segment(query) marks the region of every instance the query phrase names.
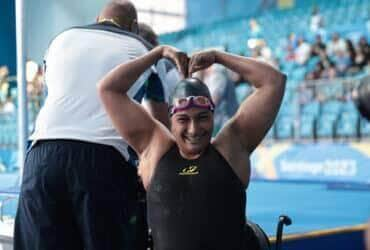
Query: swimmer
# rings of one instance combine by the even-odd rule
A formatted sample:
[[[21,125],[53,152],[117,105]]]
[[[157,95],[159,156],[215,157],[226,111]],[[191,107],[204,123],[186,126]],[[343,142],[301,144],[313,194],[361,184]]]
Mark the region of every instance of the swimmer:
[[[148,214],[148,222],[152,232],[155,250],[196,250],[201,249],[238,250],[245,249],[244,242],[245,208],[246,203],[245,190],[249,185],[250,171],[249,157],[261,141],[273,123],[280,107],[285,89],[286,76],[267,64],[248,58],[213,50],[196,53],[189,59],[186,54],[170,46],[158,46],[145,55],[124,64],[119,65],[102,79],[99,84],[99,95],[114,125],[118,131],[136,151],[140,157],[139,172],[147,192]],[[176,87],[170,102],[170,130],[149,115],[145,110],[128,96],[127,92],[141,74],[163,57],[173,61],[184,78]],[[220,64],[241,75],[245,81],[251,83],[256,90],[241,105],[236,113],[227,123],[215,138],[211,140],[213,125],[213,112],[215,108],[209,90],[205,84],[196,78],[186,77],[197,71],[205,69],[216,63]]]

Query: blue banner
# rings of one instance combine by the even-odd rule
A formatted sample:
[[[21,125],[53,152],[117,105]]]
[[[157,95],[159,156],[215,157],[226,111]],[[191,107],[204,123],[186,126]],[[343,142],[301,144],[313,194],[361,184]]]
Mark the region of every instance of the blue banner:
[[[288,180],[321,181],[347,182],[370,183],[370,143],[320,143],[304,144],[279,143],[269,146],[261,146],[253,153],[251,161],[252,163],[252,178],[271,180]]]

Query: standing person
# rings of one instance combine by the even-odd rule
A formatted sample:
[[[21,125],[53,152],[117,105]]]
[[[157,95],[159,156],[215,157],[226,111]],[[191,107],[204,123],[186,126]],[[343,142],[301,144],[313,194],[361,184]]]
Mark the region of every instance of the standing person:
[[[161,59],[157,64],[156,68],[160,74],[159,76],[164,84],[163,85],[165,92],[165,96],[172,96],[174,90],[176,86],[180,79],[180,75],[176,67],[170,60],[166,59]],[[150,26],[144,23],[139,23],[139,35],[151,44],[153,48],[159,45],[158,36]],[[155,81],[149,82],[148,90],[146,95],[147,99],[153,100],[158,99],[154,95],[157,91],[161,89],[161,86],[156,86]],[[167,116],[168,118],[168,112],[166,112]]]
[[[314,34],[318,34],[323,32],[324,25],[324,21],[322,16],[321,15],[318,7],[316,6],[315,6],[312,11],[310,21],[310,29]]]
[[[249,156],[261,141],[271,126],[277,114],[283,97],[286,78],[283,74],[270,66],[252,59],[217,51],[201,52],[192,56],[189,65],[187,55],[167,46],[158,46],[143,56],[117,67],[102,79],[99,85],[99,93],[103,103],[116,128],[140,156],[139,172],[147,192],[148,212],[148,221],[153,233],[154,245],[157,250],[181,250],[220,249],[239,250],[244,249],[245,201],[245,188],[249,185],[250,169]],[[170,114],[171,126],[170,131],[146,113],[141,106],[132,101],[126,93],[142,73],[161,58],[167,58],[174,61],[182,75],[190,74],[218,63],[240,74],[244,80],[249,82],[257,89],[241,105],[237,112],[211,142],[214,106],[207,86],[198,79],[188,78],[179,82],[172,96]]]
[[[204,77],[204,82],[208,87],[210,91],[211,97],[215,105],[214,116],[214,128],[213,135],[215,136],[229,119],[234,115],[238,108],[238,103],[236,97],[235,89],[235,85],[228,75],[227,70],[223,67],[219,65],[213,65],[207,69],[205,79]]]
[[[48,95],[36,121],[35,131],[31,137],[33,145],[26,158],[18,209],[15,222],[14,243],[14,250],[38,250],[77,249],[81,250],[134,249],[135,235],[134,231],[137,205],[137,186],[138,180],[136,169],[128,163],[130,156],[128,146],[112,125],[97,95],[96,88],[98,81],[117,65],[126,62],[144,54],[148,51],[146,42],[138,36],[137,12],[133,4],[125,0],[108,2],[101,12],[95,24],[72,28],[59,34],[50,44],[45,60],[45,79]],[[144,84],[152,71],[148,68],[131,87],[127,94],[139,102]]]

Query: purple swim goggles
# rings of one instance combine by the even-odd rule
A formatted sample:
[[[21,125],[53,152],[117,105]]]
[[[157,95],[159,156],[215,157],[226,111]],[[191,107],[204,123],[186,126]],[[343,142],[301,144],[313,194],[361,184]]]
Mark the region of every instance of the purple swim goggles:
[[[177,112],[186,110],[194,107],[197,108],[205,109],[209,110],[213,112],[215,108],[215,106],[211,99],[207,97],[203,96],[187,96],[189,97],[175,99],[170,109],[170,115],[172,115],[176,113]]]

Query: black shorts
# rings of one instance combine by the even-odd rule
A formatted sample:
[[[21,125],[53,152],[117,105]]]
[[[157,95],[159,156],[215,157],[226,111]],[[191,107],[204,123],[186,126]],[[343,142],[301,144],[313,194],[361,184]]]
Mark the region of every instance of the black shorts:
[[[38,142],[27,155],[25,165],[19,202],[15,223],[14,250],[75,250],[105,250],[112,249],[116,250],[134,249],[137,205],[137,177],[136,168],[128,164],[117,150],[110,146],[71,140],[47,140]]]

